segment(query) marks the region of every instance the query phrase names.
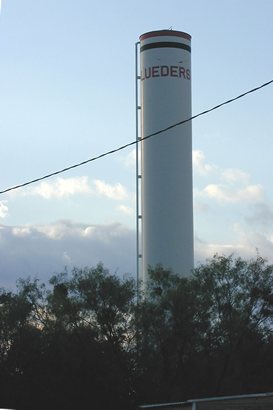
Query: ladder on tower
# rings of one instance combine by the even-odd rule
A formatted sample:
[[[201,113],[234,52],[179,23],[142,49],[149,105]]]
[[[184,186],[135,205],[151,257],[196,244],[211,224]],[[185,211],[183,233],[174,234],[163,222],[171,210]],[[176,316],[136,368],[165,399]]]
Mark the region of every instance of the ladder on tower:
[[[136,116],[136,252],[137,258],[136,262],[137,274],[137,303],[139,302],[140,286],[140,277],[142,274],[142,242],[141,238],[142,226],[141,199],[141,182],[142,178],[141,171],[141,151],[140,120],[141,106],[139,98],[140,92],[140,78],[141,80],[139,69],[139,48],[140,42],[135,43],[135,94]]]

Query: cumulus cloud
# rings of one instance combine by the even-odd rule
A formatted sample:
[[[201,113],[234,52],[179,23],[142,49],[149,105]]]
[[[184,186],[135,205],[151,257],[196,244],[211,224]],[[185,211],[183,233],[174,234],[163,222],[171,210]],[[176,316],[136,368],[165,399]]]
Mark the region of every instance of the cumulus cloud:
[[[11,197],[22,196],[24,197],[29,196],[37,196],[47,200],[52,199],[60,199],[70,197],[77,194],[88,194],[93,193],[89,183],[87,176],[79,176],[81,177],[63,178],[60,177],[53,180],[44,181],[26,188],[21,188],[10,192],[9,194]]]
[[[273,225],[273,209],[268,204],[264,203],[257,203],[253,205],[251,214],[245,218],[247,223],[260,227],[267,230],[267,229],[271,229]]]
[[[43,182],[36,187],[32,188],[32,195],[38,195],[46,199],[57,198],[62,198],[71,196],[77,194],[86,194],[92,192],[88,183],[88,179],[85,175],[80,177],[70,178],[58,178],[53,182]]]
[[[23,226],[17,226],[13,227],[0,225],[0,264],[1,286],[14,285],[16,279],[30,275],[38,277],[42,280],[47,280],[53,273],[60,272],[66,267],[70,268],[75,267],[94,266],[101,262],[114,273],[122,275],[126,273],[135,274],[135,232],[120,224],[102,225],[93,225],[74,223],[70,221],[60,221],[49,225]]]
[[[127,228],[121,224],[99,225],[82,224],[69,221],[60,221],[47,225],[23,226],[10,226],[0,225],[0,264],[1,286],[9,287],[14,286],[15,282],[19,277],[36,276],[46,282],[51,275],[62,271],[66,266],[68,270],[74,267],[96,266],[97,263],[101,262],[114,273],[122,275],[128,272],[135,277],[135,263],[136,259],[135,252],[135,231]],[[234,228],[234,242],[209,242],[207,239],[203,240],[196,236],[195,241],[195,263],[200,263],[211,257],[216,253],[228,256],[232,253],[247,258],[255,257],[258,249],[260,254],[265,257],[273,256],[273,240],[272,229],[267,235],[263,232],[254,231],[243,225],[237,224]]]
[[[195,265],[202,263],[211,258],[216,254],[227,256],[234,254],[235,256],[239,256],[246,259],[251,259],[257,257],[257,252],[271,263],[273,262],[273,236],[267,236],[262,233],[249,231],[240,225],[237,225],[235,230],[237,231],[235,236],[236,240],[232,243],[220,243],[214,242],[214,243],[195,237]]]
[[[126,156],[122,158],[122,160],[126,167],[135,167],[136,165],[136,150],[135,148],[129,152]]]
[[[201,175],[205,175],[217,169],[215,165],[212,165],[205,162],[205,158],[204,153],[200,150],[193,150],[192,155],[193,161],[193,165],[194,171]]]
[[[122,204],[118,206],[119,211],[120,211],[125,214],[128,215],[133,215],[134,211],[132,208],[127,206],[123,204]]]
[[[273,208],[265,203],[264,189],[262,185],[251,183],[251,176],[242,170],[237,168],[224,168],[209,166],[206,162],[204,154],[198,150],[194,155],[195,167],[201,177],[196,179],[197,183],[194,191],[195,201],[195,210],[197,219],[202,225],[200,231],[205,236],[201,239],[197,236],[195,242],[195,256],[196,262],[210,258],[216,253],[227,255],[234,253],[246,258],[251,258],[255,257],[258,249],[262,256],[269,257],[273,254]],[[206,215],[206,222],[203,224],[201,213]],[[220,240],[212,240],[215,233]],[[213,223],[213,228],[209,229],[209,223]],[[204,186],[204,180],[202,176],[206,176],[206,182]],[[225,228],[225,221],[228,221],[228,227]],[[211,179],[210,183],[206,183],[208,178]],[[219,205],[227,207],[220,209]],[[219,229],[223,230],[219,236]]]
[[[0,201],[0,218],[4,219],[8,214],[8,210],[7,201]]]
[[[244,201],[248,201],[252,202],[261,200],[263,196],[263,190],[262,186],[258,184],[256,185],[249,185],[243,188],[239,189],[235,189],[225,185],[219,184],[208,184],[200,193],[201,196],[217,200],[217,201],[222,202],[235,203]]]
[[[120,183],[111,184],[99,179],[94,180],[90,183],[87,176],[79,176],[81,177],[65,178],[58,178],[52,181],[44,181],[35,186],[32,186],[28,188],[20,189],[11,192],[10,195],[14,197],[17,196],[37,196],[47,200],[52,199],[61,199],[80,194],[83,195],[99,195],[111,199],[119,201],[129,199],[129,195],[125,187]],[[2,207],[2,213],[6,208],[4,203]],[[1,216],[1,204],[0,206],[0,218]]]
[[[193,205],[194,207],[194,211],[200,213],[206,213],[211,212],[211,208],[208,204],[198,200],[195,200]]]
[[[207,163],[203,151],[199,150],[193,150],[193,166],[195,171],[201,176],[206,176],[214,171],[214,177],[217,176],[219,180],[229,185],[240,184],[248,184],[250,179],[250,175],[244,171],[240,169],[236,168],[230,168],[222,169],[216,165]]]
[[[253,229],[253,227],[242,223],[237,223],[234,228],[235,235],[244,251],[241,256],[252,257],[256,255],[258,251],[260,255],[268,259],[272,264],[273,258],[273,241],[272,230],[266,233],[264,230]]]
[[[23,227],[11,227],[11,230],[12,234],[16,237],[22,238],[30,235],[31,231],[32,230],[28,227],[21,226]],[[4,229],[3,227],[2,229]]]
[[[113,185],[107,183],[101,180],[97,179],[94,182],[95,187],[98,194],[117,201],[123,200],[128,198],[128,194],[126,189],[122,184],[118,183],[117,183]]]
[[[239,169],[229,168],[231,169],[226,169],[221,172],[221,179],[225,181],[232,184],[237,183],[247,183],[249,180],[249,174]]]
[[[231,254],[236,254],[242,256],[243,250],[243,245],[239,243],[235,244],[223,243],[212,243],[205,240],[201,240],[198,236],[195,239],[195,243],[194,247],[195,253],[195,264],[204,263],[208,259],[212,258],[216,254],[218,254],[227,256]]]

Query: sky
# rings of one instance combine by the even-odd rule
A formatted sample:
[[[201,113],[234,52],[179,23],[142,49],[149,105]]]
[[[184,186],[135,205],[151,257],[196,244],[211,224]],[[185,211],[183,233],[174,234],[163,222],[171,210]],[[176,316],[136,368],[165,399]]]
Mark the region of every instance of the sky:
[[[273,79],[272,26],[273,0],[191,0],[137,0],[103,0],[99,2],[84,0],[1,0],[0,5],[0,131],[1,140],[0,190],[34,179],[121,146],[135,139],[135,44],[143,32],[167,28],[188,32],[192,37],[192,113],[196,114]],[[19,277],[35,276],[45,281],[54,273],[75,267],[94,266],[100,261],[113,273],[135,275],[135,153],[133,147],[46,180],[0,195],[0,286],[12,286]],[[194,210],[195,256],[196,266],[217,253],[228,255],[232,253],[248,258],[255,258],[257,253],[273,262],[273,211],[272,158],[273,146],[272,105],[273,89],[272,85],[193,121]]]

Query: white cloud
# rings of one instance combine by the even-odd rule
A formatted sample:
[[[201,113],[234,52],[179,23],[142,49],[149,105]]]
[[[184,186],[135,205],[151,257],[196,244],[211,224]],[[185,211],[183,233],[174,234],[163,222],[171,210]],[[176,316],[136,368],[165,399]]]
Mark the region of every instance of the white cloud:
[[[62,271],[66,265],[69,269],[73,267],[96,266],[97,263],[101,262],[114,273],[122,275],[128,272],[135,275],[135,232],[120,224],[102,225],[93,225],[74,223],[70,221],[60,221],[54,224],[37,226],[16,226],[12,227],[0,225],[0,262],[1,286],[14,285],[16,279],[30,275],[46,280],[54,273]]]
[[[213,199],[214,199],[220,202],[224,202],[235,203],[244,201],[248,201],[252,202],[261,200],[263,196],[263,190],[262,186],[258,184],[256,185],[249,185],[244,188],[240,189],[236,189],[220,184],[209,184],[201,191],[199,195]]]
[[[266,234],[264,230],[256,230],[251,226],[237,223],[234,227],[234,231],[235,235],[243,250],[242,255],[244,257],[254,257],[257,252],[258,251],[261,256],[267,258],[272,262],[273,256],[272,258],[273,252],[273,243],[272,230]]]
[[[255,258],[258,248],[261,255],[265,257],[270,257],[273,253],[273,209],[268,205],[264,203],[264,189],[262,185],[258,184],[251,184],[251,178],[249,174],[240,169],[234,168],[221,169],[216,167],[212,168],[206,166],[205,158],[202,152],[197,151],[195,158],[197,170],[202,175],[211,178],[211,183],[207,184],[201,188],[202,179],[200,177],[197,181],[200,187],[194,189],[195,199],[195,210],[197,218],[202,225],[200,229],[204,236],[203,241],[196,237],[195,242],[195,260],[204,262],[206,258],[211,258],[215,253],[227,255],[233,253],[244,258]],[[206,220],[203,225],[201,213],[206,213]],[[219,205],[228,205],[228,208],[223,209],[219,209]],[[214,240],[213,235],[215,235],[222,240]],[[208,223],[214,223],[211,230]],[[224,230],[219,236],[219,229]],[[216,172],[209,174],[214,169]],[[228,226],[224,226],[228,220]],[[249,215],[250,209],[253,212]],[[237,205],[232,207],[229,205]],[[246,212],[245,216],[242,212]]]
[[[241,243],[234,244],[222,243],[210,243],[197,237],[196,236],[194,245],[195,257],[195,264],[202,263],[207,259],[212,258],[216,254],[224,255],[227,256],[234,253],[238,255],[242,256],[243,251],[243,247]]]
[[[38,225],[34,227],[34,228],[38,235],[42,235],[50,239],[55,241],[59,241],[66,237],[67,238],[71,236],[81,236],[81,228],[80,228],[76,225],[72,224],[68,221],[61,221],[53,224],[43,225]]]
[[[4,219],[8,214],[8,206],[5,204],[8,202],[4,201],[0,201],[0,218]]]
[[[204,153],[200,150],[193,150],[192,154],[194,171],[201,175],[205,175],[217,169],[215,165],[212,165],[205,162],[205,158]]]
[[[253,205],[252,210],[252,214],[246,217],[245,219],[247,223],[256,226],[261,227],[265,230],[271,229],[273,225],[273,209],[268,204],[264,203],[257,203]]]
[[[195,239],[195,264],[203,263],[207,259],[212,258],[216,254],[227,256],[234,254],[235,256],[239,256],[246,259],[251,259],[257,257],[257,250],[261,256],[269,260],[271,264],[273,261],[273,237],[263,235],[262,233],[248,231],[243,227],[237,224],[234,234],[236,240],[232,243],[211,243],[207,241],[204,241],[197,237]]]
[[[11,231],[14,236],[17,237],[25,237],[31,234],[31,229],[29,227],[23,226],[21,227],[13,227]]]
[[[134,211],[132,208],[122,204],[118,206],[118,209],[123,213],[127,215],[133,215]]]
[[[243,171],[239,169],[235,169],[231,168],[230,169],[226,169],[222,171],[221,176],[222,179],[227,182],[232,184],[237,183],[247,183],[249,180],[249,175]]]
[[[136,165],[136,149],[134,149],[130,151],[126,156],[122,158],[122,162],[124,163],[126,167],[135,167]]]
[[[48,200],[49,199],[60,199],[69,197],[74,195],[85,194],[95,194],[119,201],[122,200],[129,199],[129,195],[125,187],[121,183],[109,184],[102,180],[98,179],[93,180],[92,182],[94,186],[92,188],[87,176],[80,176],[82,177],[66,178],[58,178],[53,181],[44,181],[35,186],[29,188],[19,189],[10,193],[13,197],[18,195],[21,196],[38,196]]]
[[[83,194],[88,194],[93,193],[89,183],[87,176],[79,176],[81,177],[63,178],[60,177],[53,180],[44,181],[33,185],[29,187],[17,189],[9,193],[9,196],[15,198],[13,197],[22,196],[24,197],[29,196],[37,196],[48,200],[51,199],[60,199],[70,197],[74,195]]]
[[[194,208],[194,211],[197,212],[202,213],[206,213],[211,212],[211,209],[209,205],[196,199],[195,199],[193,204]],[[198,193],[197,194],[198,196]]]
[[[95,266],[98,262],[102,262],[112,272],[122,275],[127,272],[135,275],[135,231],[128,229],[121,224],[101,225],[92,225],[76,223],[69,221],[60,221],[53,224],[36,226],[16,226],[12,227],[0,225],[0,269],[2,286],[12,286],[19,277],[36,276],[45,282],[54,273],[63,271],[65,266],[69,269],[73,267]],[[262,256],[269,257],[273,254],[273,237],[272,230],[266,235],[262,232],[254,232],[246,226],[238,224],[234,226],[234,241],[218,243],[195,238],[195,263],[204,262],[207,258],[211,258],[215,253],[227,255],[234,253],[245,258],[251,258],[256,256],[257,248]]]
[[[91,190],[88,183],[88,177],[84,176],[79,177],[69,178],[58,178],[53,182],[41,182],[38,186],[31,189],[31,194],[40,196],[46,199],[57,198],[62,198],[72,196],[76,194],[90,194]]]
[[[68,253],[66,252],[68,251],[64,251],[63,254],[63,259],[66,263],[66,266],[71,266],[72,260]]]
[[[122,184],[118,183],[114,185],[108,184],[106,182],[97,179],[94,182],[96,188],[96,192],[100,195],[118,201],[123,200],[128,198],[128,194],[126,189]]]
[[[193,150],[193,163],[194,171],[203,176],[207,175],[214,171],[214,177],[217,173],[218,178],[226,183],[231,184],[235,184],[239,183],[246,184],[249,182],[250,177],[247,173],[240,169],[236,168],[231,168],[221,169],[215,165],[206,163],[204,153],[200,150]]]

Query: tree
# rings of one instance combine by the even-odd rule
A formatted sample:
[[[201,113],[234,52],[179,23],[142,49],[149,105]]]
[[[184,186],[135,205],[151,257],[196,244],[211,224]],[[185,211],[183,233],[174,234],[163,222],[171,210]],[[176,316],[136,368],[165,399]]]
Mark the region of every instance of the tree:
[[[129,409],[133,402],[133,389],[130,375],[133,363],[131,349],[133,334],[130,326],[135,296],[135,288],[132,280],[122,280],[116,277],[99,265],[95,268],[81,270],[76,268],[70,277],[67,273],[52,276],[48,289],[35,280],[19,281],[16,293],[3,291],[0,296],[1,351],[0,362],[1,394],[1,406],[25,409],[43,408],[69,409],[78,407],[97,409],[111,409],[114,403],[121,409]]]
[[[216,256],[208,264],[200,266],[195,272],[195,282],[198,289],[198,293],[202,298],[207,299],[210,306],[210,327],[208,336],[213,345],[213,360],[219,365],[214,367],[214,376],[216,383],[215,390],[217,394],[224,394],[227,390],[233,393],[244,391],[253,392],[259,389],[258,379],[257,366],[264,347],[272,333],[272,300],[273,278],[273,266],[267,264],[265,260],[258,255],[255,260],[247,261],[240,258]]]
[[[93,408],[111,408],[114,401],[121,408],[128,408],[132,405],[133,389],[131,378],[132,357],[134,332],[132,325],[132,316],[135,297],[135,285],[132,279],[123,280],[111,274],[100,263],[96,268],[74,269],[70,278],[66,273],[51,277],[51,283],[54,289],[48,296],[48,307],[50,314],[52,341],[56,342],[56,336],[63,338],[69,337],[69,344],[74,351],[66,357],[66,365],[74,363],[74,366],[81,367],[81,374],[78,374],[78,369],[73,368],[69,373],[78,375],[74,387],[80,380],[83,387],[87,382],[85,398],[77,394],[71,397],[71,392],[75,391],[72,386],[69,390],[70,402],[78,406],[80,402],[86,405],[91,399]],[[92,400],[89,396],[92,390]],[[82,393],[82,387],[78,390]]]
[[[140,360],[139,385],[143,386],[151,380],[150,387],[154,395],[147,390],[141,391],[144,401],[173,401],[185,398],[257,392],[264,390],[263,386],[269,385],[271,379],[262,372],[260,367],[267,359],[265,355],[272,347],[273,267],[258,255],[255,260],[247,261],[233,256],[225,257],[216,255],[211,260],[195,269],[191,278],[181,278],[159,266],[151,271],[146,295],[139,307],[138,315]]]
[[[66,272],[51,276],[49,286],[42,285],[37,279],[18,280],[16,292],[0,290],[0,373],[1,391],[0,406],[10,408],[31,409],[71,409],[77,407],[100,409],[133,409],[137,403],[149,403],[175,401],[196,397],[253,393],[272,390],[273,352],[273,267],[258,255],[255,260],[248,261],[232,256],[216,256],[196,268],[191,277],[183,278],[159,266],[149,271],[149,279],[145,293],[137,303],[135,282],[130,279],[122,279],[110,274],[101,264],[94,268],[74,269],[70,275]]]

